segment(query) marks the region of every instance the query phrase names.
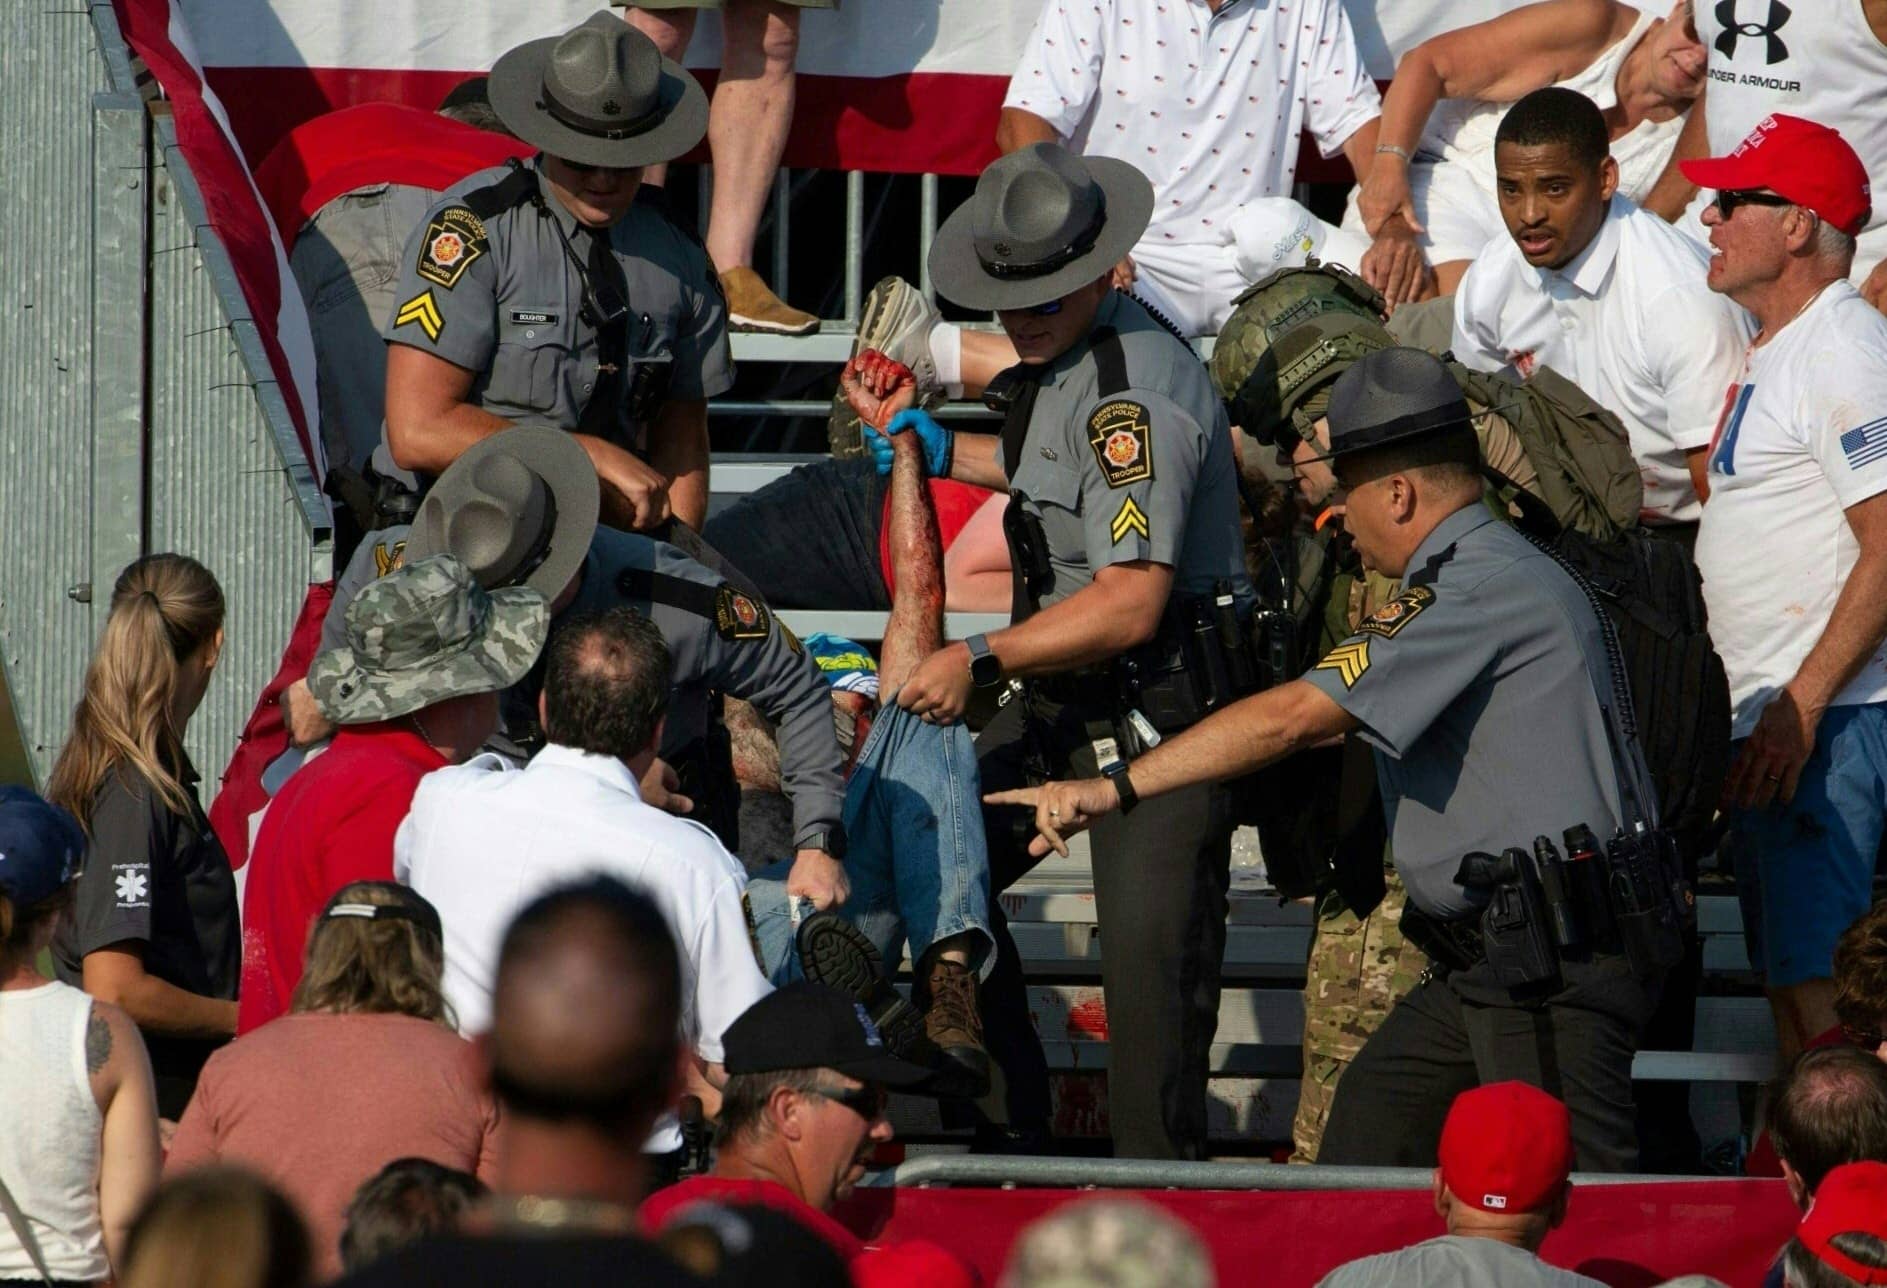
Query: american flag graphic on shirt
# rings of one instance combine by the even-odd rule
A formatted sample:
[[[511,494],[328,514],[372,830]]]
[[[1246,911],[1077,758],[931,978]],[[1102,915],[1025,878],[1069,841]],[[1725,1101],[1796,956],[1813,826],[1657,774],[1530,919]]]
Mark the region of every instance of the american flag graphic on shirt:
[[[1839,441],[1850,468],[1858,469],[1887,456],[1887,416],[1850,429],[1841,435]]]

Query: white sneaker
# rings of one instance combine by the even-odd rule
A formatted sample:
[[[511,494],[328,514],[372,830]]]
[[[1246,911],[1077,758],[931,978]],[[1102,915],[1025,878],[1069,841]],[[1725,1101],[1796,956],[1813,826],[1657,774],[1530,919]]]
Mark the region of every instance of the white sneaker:
[[[937,308],[911,283],[893,275],[877,282],[863,299],[858,330],[850,355],[854,356],[868,349],[875,349],[910,368],[916,378],[918,405],[929,411],[945,401],[929,346],[930,331],[942,320]],[[860,423],[841,391],[835,390],[828,422],[828,438],[833,457],[859,457],[864,452]]]

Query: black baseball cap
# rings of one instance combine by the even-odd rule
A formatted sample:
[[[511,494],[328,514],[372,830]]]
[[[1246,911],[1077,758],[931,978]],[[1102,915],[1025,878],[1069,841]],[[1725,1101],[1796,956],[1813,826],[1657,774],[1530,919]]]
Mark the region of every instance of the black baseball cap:
[[[67,810],[48,802],[34,792],[20,787],[0,787],[0,890],[19,908],[31,907],[53,896],[76,876],[87,842],[79,823]]]
[[[825,1067],[862,1081],[895,1088],[916,1086],[931,1079],[933,1071],[893,1055],[863,1004],[829,986],[800,980],[774,991],[753,1004],[726,1029],[722,1039],[725,1071],[730,1075]]]

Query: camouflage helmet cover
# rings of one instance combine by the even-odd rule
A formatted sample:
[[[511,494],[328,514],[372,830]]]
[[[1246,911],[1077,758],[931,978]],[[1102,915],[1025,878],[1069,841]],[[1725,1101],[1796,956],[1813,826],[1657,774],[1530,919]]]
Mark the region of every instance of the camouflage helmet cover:
[[[1302,398],[1332,379],[1360,353],[1395,343],[1381,329],[1384,305],[1382,296],[1351,271],[1313,261],[1307,266],[1282,269],[1252,285],[1236,299],[1234,312],[1220,330],[1209,367],[1232,422],[1263,442],[1275,442],[1276,430]],[[1318,369],[1302,373],[1295,385],[1281,385],[1278,373],[1293,362],[1282,361],[1273,349],[1287,334],[1307,321],[1333,315],[1340,323],[1326,332],[1333,341],[1349,330],[1381,338],[1326,373]]]

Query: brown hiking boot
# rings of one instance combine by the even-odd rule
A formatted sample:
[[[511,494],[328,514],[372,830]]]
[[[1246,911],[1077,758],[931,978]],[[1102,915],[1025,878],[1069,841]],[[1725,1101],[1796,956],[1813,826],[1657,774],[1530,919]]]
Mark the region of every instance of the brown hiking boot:
[[[779,299],[760,276],[750,267],[738,267],[719,275],[729,314],[729,326],[736,331],[800,336],[815,333],[820,328],[820,320],[809,313],[791,307]]]
[[[989,1060],[984,1044],[977,998],[979,979],[967,966],[940,957],[931,962],[917,983],[917,1000],[924,1013],[925,1035],[937,1046],[944,1057],[960,1066],[972,1085],[963,1094],[974,1097],[983,1094],[989,1079]]]

